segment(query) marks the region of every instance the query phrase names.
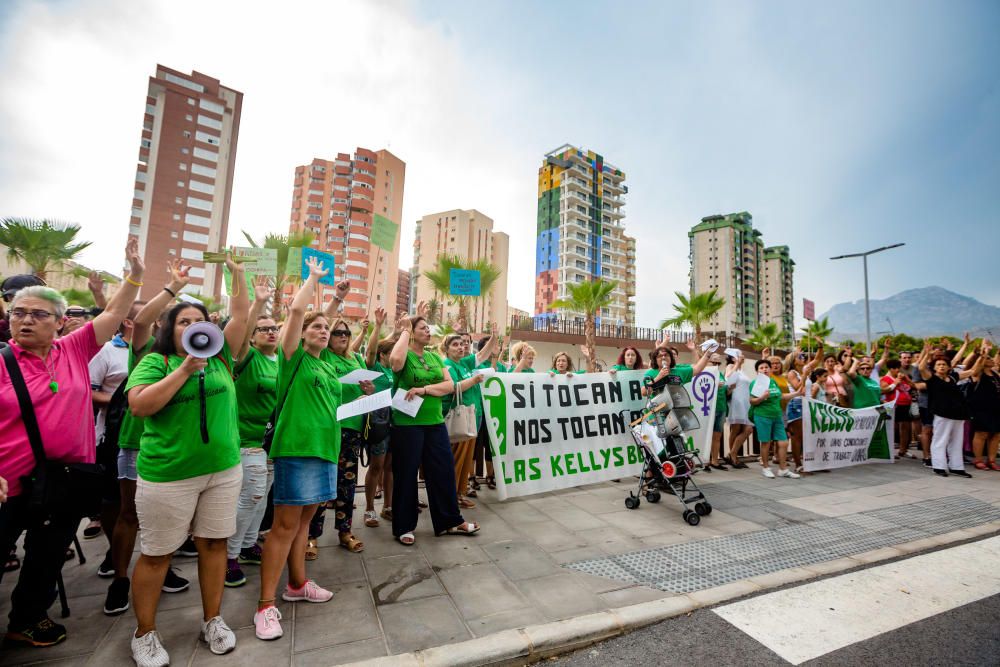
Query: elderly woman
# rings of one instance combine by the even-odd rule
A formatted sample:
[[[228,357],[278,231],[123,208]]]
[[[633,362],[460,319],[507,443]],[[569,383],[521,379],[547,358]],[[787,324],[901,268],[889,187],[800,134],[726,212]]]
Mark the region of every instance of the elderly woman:
[[[512,366],[508,370],[511,372],[517,372],[534,373],[533,365],[537,352],[530,344],[522,341],[514,344],[510,349]]]
[[[30,512],[22,481],[37,465],[6,364],[15,363],[23,376],[35,414],[46,458],[51,461],[93,463],[96,451],[95,432],[88,362],[117,331],[141,287],[144,265],[134,238],[125,249],[131,271],[104,312],[71,334],[57,340],[56,333],[63,324],[66,302],[57,291],[39,285],[17,291],[8,308],[12,337],[9,347],[3,351],[5,364],[0,367],[0,477],[8,480],[7,499],[0,508],[0,553],[7,554],[22,532],[27,531],[25,560],[12,595],[7,640],[38,646],[50,646],[65,640],[66,628],[48,619],[47,608],[68,547],[81,517],[78,504],[47,508],[44,514]]]
[[[236,509],[242,483],[236,392],[232,374],[233,359],[231,350],[238,350],[244,339],[249,311],[249,300],[242,265],[227,257],[226,263],[232,274],[231,318],[224,331],[224,347],[212,358],[197,358],[187,353],[182,343],[186,328],[209,319],[203,304],[179,303],[170,309],[155,336],[152,350],[141,360],[130,375],[126,389],[130,409],[134,416],[146,418],[137,460],[136,507],[140,531],[140,555],[133,573],[133,602],[138,626],[130,643],[135,663],[149,667],[169,664],[169,656],[156,629],[156,610],[173,553],[186,542],[190,530],[199,553],[198,569],[203,611],[200,635],[214,654],[223,654],[235,649],[235,635],[219,614],[225,579],[227,539],[236,531]]]
[[[423,400],[413,416],[394,408],[391,448],[393,452],[393,534],[401,544],[409,546],[415,543],[414,530],[417,524],[417,471],[423,465],[432,523],[435,534],[454,534],[473,535],[481,529],[478,524],[465,521],[459,510],[454,472],[454,461],[442,410],[442,397],[455,391],[455,384],[448,376],[443,360],[434,352],[427,350],[432,335],[425,318],[403,316],[400,320],[401,333],[390,355],[390,366],[393,372],[395,390],[404,392],[408,401],[419,395]],[[483,376],[476,373],[472,381],[481,383]],[[469,388],[461,385],[460,390]]]

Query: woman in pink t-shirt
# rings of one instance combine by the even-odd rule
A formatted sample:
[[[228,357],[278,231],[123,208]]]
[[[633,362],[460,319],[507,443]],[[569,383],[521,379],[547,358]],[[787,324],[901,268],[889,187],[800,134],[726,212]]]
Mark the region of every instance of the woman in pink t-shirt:
[[[15,294],[9,308],[12,338],[5,356],[12,354],[30,395],[47,460],[68,462],[94,462],[96,446],[88,362],[115,333],[137,295],[144,269],[134,238],[125,248],[131,272],[101,315],[66,337],[56,338],[63,321],[67,303],[57,291],[43,286],[26,287]],[[25,556],[17,584],[12,593],[7,641],[50,647],[66,638],[65,628],[47,617],[48,599],[55,586],[67,548],[82,517],[77,505],[30,513],[21,480],[35,468],[35,461],[5,360],[0,367],[0,477],[8,482],[7,499],[0,507],[0,553],[7,554],[22,531],[27,531]]]
[[[833,354],[828,354],[824,359],[824,367],[827,372],[827,377],[825,381],[825,389],[827,402],[845,407],[849,406],[848,396],[846,386],[847,379],[842,365]]]

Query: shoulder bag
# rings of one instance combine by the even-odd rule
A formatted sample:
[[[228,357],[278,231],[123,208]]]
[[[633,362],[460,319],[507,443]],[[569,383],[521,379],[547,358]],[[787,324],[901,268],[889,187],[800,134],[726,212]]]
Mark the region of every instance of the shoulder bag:
[[[478,432],[475,408],[471,405],[462,405],[462,393],[459,389],[459,383],[455,381],[455,403],[445,417],[445,423],[449,436],[450,442],[455,443],[475,438]]]

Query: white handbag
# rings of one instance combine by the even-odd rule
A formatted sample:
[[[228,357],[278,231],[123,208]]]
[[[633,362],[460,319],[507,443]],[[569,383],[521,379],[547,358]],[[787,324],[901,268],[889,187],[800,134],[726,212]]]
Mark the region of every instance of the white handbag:
[[[455,382],[455,403],[445,417],[445,423],[449,436],[450,442],[454,443],[469,440],[476,437],[478,431],[475,407],[471,405],[463,405],[458,382]]]

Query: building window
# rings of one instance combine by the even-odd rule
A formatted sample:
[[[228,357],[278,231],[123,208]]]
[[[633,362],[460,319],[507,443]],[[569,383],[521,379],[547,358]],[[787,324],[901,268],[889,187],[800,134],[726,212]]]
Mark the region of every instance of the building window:
[[[212,211],[212,202],[210,201],[197,198],[190,196],[187,199],[187,206],[189,207],[198,209],[206,211]]]
[[[199,141],[211,144],[217,146],[220,144],[220,137],[201,131],[196,131],[195,137],[196,141]]]
[[[175,239],[179,237],[179,235],[177,231],[171,231],[171,238],[173,238]],[[179,218],[180,217],[175,215],[175,219]]]
[[[222,121],[211,118],[206,116],[200,113],[197,120],[198,124],[207,127],[217,130],[222,131]]]
[[[175,212],[172,216],[172,217],[174,221],[179,221],[181,218],[180,214],[176,213]],[[172,232],[172,236],[176,237],[176,232]]]
[[[203,98],[204,99],[199,100],[199,106],[203,109],[222,115],[225,109],[223,105],[219,104]]]
[[[199,260],[203,260],[203,251],[187,248],[182,248],[181,253],[181,257],[185,259]],[[193,274],[193,268],[188,274]]]
[[[191,181],[189,184],[189,188],[194,191],[210,195],[214,195],[214,185],[200,182],[196,181]]]
[[[207,244],[209,239],[208,235],[191,231],[184,231],[183,236],[183,240],[185,241],[202,244]]]
[[[175,197],[175,203],[178,204],[183,204],[183,198],[181,197]]]
[[[187,171],[187,164],[185,163],[179,163],[179,170],[182,171]]]
[[[177,181],[177,186],[180,188],[184,188],[185,186],[185,182],[183,181]]]
[[[210,151],[206,149],[195,147],[194,152],[194,156],[201,159],[213,162],[218,162],[218,152]]]
[[[185,116],[185,120],[190,122],[191,121],[193,120],[193,116],[190,114],[186,114]]]
[[[186,155],[190,153],[190,149],[186,147],[183,147],[180,149],[182,154]]]
[[[210,227],[211,223],[210,218],[190,213],[185,214],[185,224],[206,228]]]

